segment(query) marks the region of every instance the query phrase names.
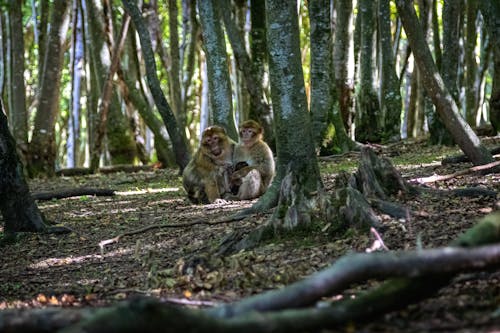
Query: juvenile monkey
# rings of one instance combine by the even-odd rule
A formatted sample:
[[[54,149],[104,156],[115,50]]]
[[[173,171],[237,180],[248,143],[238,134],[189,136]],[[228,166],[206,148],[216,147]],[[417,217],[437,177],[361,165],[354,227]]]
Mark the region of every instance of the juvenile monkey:
[[[229,178],[228,171],[231,167],[233,152],[236,143],[228,137],[224,129],[219,126],[212,126],[205,129],[202,134],[201,142],[199,147],[183,172],[183,185],[188,194],[188,198],[194,203],[212,203],[217,199],[222,197],[224,193],[229,191]]]
[[[266,191],[274,176],[275,172],[275,164],[271,149],[263,140],[263,130],[260,124],[252,120],[242,122],[239,128],[239,135],[240,139],[235,148],[233,159],[234,170],[231,176],[231,190],[240,200],[251,199],[258,197]]]

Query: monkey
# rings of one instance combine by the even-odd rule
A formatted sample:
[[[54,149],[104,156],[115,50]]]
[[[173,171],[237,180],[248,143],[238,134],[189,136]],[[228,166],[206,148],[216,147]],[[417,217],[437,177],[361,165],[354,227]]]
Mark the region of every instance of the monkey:
[[[183,186],[187,193],[190,201],[196,204],[200,204],[212,203],[223,196],[225,193],[230,191],[229,186],[229,174],[232,163],[232,157],[236,143],[232,139],[228,137],[224,128],[217,126],[213,126],[206,128],[203,132],[199,147],[184,170],[182,176],[183,182]]]
[[[263,129],[261,125],[253,120],[246,120],[239,127],[239,135],[240,139],[234,150],[233,161],[233,172],[231,175],[230,190],[241,200],[253,199],[262,195],[268,188],[275,174],[275,164],[272,152],[268,145],[263,140]]]

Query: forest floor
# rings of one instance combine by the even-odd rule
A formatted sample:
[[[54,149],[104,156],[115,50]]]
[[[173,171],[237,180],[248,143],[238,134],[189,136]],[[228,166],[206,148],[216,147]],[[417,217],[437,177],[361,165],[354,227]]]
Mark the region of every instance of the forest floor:
[[[205,306],[231,301],[290,284],[324,268],[344,254],[352,252],[365,252],[376,239],[368,232],[353,230],[333,234],[323,225],[307,234],[283,235],[257,248],[220,258],[209,258],[205,255],[220,243],[224,236],[234,231],[248,232],[267,221],[272,213],[255,215],[240,221],[212,225],[202,224],[175,227],[171,225],[188,223],[201,218],[210,221],[218,220],[252,204],[248,201],[206,205],[191,205],[185,197],[177,170],[159,170],[132,173],[65,177],[29,182],[32,193],[80,187],[108,188],[116,190],[115,196],[85,196],[39,202],[39,207],[49,221],[70,227],[75,232],[65,235],[26,234],[21,242],[1,248],[0,273],[0,309],[30,307],[103,306],[138,295],[151,295],[172,302]],[[500,271],[462,274],[432,298],[399,311],[388,314],[367,324],[351,324],[340,330],[347,332],[500,332]],[[490,197],[459,198],[446,195],[420,195],[400,200],[410,210],[410,219],[401,221],[379,214],[387,228],[382,237],[390,251],[445,246],[479,219],[497,208],[498,199]],[[380,149],[382,155],[388,156],[406,180],[415,184],[417,178],[451,174],[472,167],[469,163],[441,165],[442,158],[459,153],[457,148],[431,147],[421,143],[407,142]],[[473,186],[484,187],[498,192],[500,188],[500,174],[483,175],[473,173],[426,185],[445,190]],[[320,162],[324,184],[328,191],[334,191],[334,179],[339,170],[356,171],[359,155],[353,153]],[[151,225],[163,226],[127,236],[100,249],[98,242]],[[352,297],[376,283],[371,281],[365,285],[357,285],[335,298]],[[185,266],[192,257],[199,258],[195,265]],[[487,146],[498,145],[496,137]]]

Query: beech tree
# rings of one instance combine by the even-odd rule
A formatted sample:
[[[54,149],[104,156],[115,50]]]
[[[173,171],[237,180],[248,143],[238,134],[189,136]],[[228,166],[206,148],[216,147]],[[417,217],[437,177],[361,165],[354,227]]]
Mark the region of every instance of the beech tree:
[[[16,151],[16,142],[9,130],[2,99],[0,99],[0,212],[4,220],[4,232],[9,237],[18,232],[67,232],[71,230],[63,227],[48,227],[35,201],[31,196],[27,182],[25,180],[23,172],[23,166]]]

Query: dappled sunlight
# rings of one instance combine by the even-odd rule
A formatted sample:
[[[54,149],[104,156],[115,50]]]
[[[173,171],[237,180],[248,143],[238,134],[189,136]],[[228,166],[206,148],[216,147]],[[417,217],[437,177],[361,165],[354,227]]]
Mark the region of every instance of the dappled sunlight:
[[[150,188],[144,189],[139,189],[124,191],[115,191],[116,195],[120,195],[125,196],[142,194],[151,193],[172,192],[177,192],[181,190],[177,187],[168,187],[166,188],[162,188],[154,189]]]

